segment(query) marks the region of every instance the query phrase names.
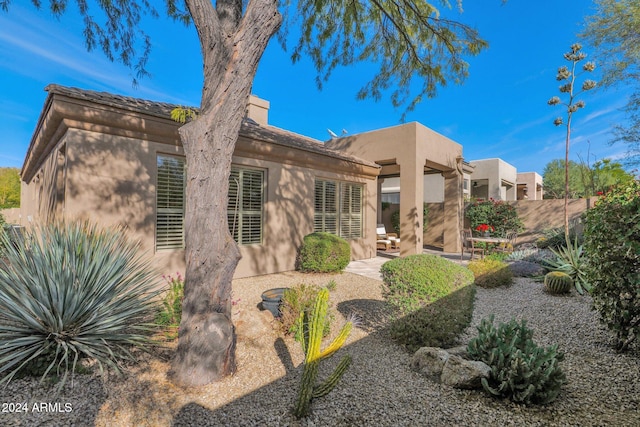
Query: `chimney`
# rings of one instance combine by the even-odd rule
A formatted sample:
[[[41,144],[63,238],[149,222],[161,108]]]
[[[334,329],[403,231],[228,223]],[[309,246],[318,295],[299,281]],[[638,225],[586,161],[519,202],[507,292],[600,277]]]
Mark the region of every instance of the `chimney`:
[[[268,112],[270,107],[270,103],[253,95],[250,95],[249,100],[247,107],[246,117],[253,120],[260,125],[265,126],[268,124]]]

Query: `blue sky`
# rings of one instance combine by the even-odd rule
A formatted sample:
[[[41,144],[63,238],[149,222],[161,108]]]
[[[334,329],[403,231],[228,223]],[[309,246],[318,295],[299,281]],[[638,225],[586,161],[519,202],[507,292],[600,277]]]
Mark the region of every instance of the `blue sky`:
[[[470,76],[463,85],[450,85],[439,89],[437,98],[425,100],[406,117],[406,121],[417,121],[463,145],[465,160],[499,157],[512,164],[521,172],[534,171],[542,174],[545,165],[551,160],[564,157],[565,128],[553,126],[553,118],[564,114],[562,107],[549,107],[546,100],[559,93],[555,76],[558,67],[567,63],[562,56],[577,39],[585,15],[591,14],[591,2],[586,0],[510,0],[505,6],[498,0],[464,0],[464,13],[451,12],[457,19],[477,28],[491,46],[477,57],[469,58]],[[132,71],[117,63],[111,63],[100,51],[86,52],[79,22],[73,11],[59,20],[30,6],[31,2],[13,2],[9,13],[0,13],[0,166],[21,167],[46,96],[43,88],[52,83],[186,105],[199,105],[202,82],[201,56],[194,26],[186,28],[165,18],[144,20],[144,30],[151,35],[153,51],[147,68],[153,77],[141,80],[137,88],[132,87]],[[271,102],[270,124],[321,140],[329,139],[328,128],[339,134],[344,129],[353,134],[398,124],[403,111],[392,107],[389,99],[356,101],[355,94],[374,70],[372,64],[360,64],[336,70],[320,92],[316,87],[314,66],[305,60],[293,65],[274,38],[262,59],[252,93]],[[582,96],[587,106],[573,117],[571,158],[577,160],[579,155],[586,159],[619,158],[625,151],[625,146],[609,145],[612,127],[624,120],[623,108],[628,95],[623,88],[616,91],[593,91]],[[597,79],[597,72],[590,77]]]

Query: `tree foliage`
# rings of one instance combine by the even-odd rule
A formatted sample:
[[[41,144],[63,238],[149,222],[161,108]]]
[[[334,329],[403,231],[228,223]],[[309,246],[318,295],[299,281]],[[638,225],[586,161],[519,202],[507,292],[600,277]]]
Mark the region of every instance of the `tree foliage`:
[[[623,168],[621,163],[607,159],[594,162],[591,166],[585,163],[580,163],[570,160],[569,163],[569,199],[579,198],[595,196],[606,192],[614,186],[632,181],[635,178]],[[559,199],[564,197],[564,168],[565,162],[561,159],[556,159],[549,162],[545,167],[543,173],[544,198],[553,199]]]
[[[423,0],[381,0],[346,2],[335,0],[316,1],[308,0],[287,0],[285,12],[284,30],[279,36],[284,45],[294,23],[299,24],[300,34],[292,52],[293,62],[298,61],[304,53],[311,58],[318,70],[317,83],[320,88],[336,67],[369,60],[379,62],[379,73],[356,94],[360,100],[369,97],[380,99],[385,91],[389,90],[392,104],[397,107],[408,103],[409,111],[421,102],[422,98],[435,96],[437,87],[446,85],[450,81],[460,84],[468,74],[468,64],[464,59],[464,55],[475,55],[488,46],[475,29],[458,21],[451,19],[447,11],[451,6],[449,1],[428,2]],[[420,87],[416,94],[412,94],[410,88]],[[462,12],[462,0],[457,0],[458,8]],[[444,10],[437,9],[434,3],[440,3]]]
[[[622,84],[632,87],[634,92],[630,98],[626,107],[630,125],[616,127],[616,137],[613,142],[619,141],[628,144],[628,157],[629,163],[640,164],[640,33],[638,29],[640,21],[640,3],[636,0],[595,0],[595,10],[594,14],[586,18],[585,30],[579,35],[594,49],[594,54],[603,71],[602,85],[608,87]]]
[[[16,168],[0,168],[0,209],[11,208],[15,208],[20,206],[20,181],[19,170]]]
[[[601,320],[616,336],[615,348],[620,351],[627,349],[631,343],[640,339],[640,181],[632,181],[610,191],[596,203],[595,207],[587,211],[585,225],[585,248],[588,259],[586,266],[586,276],[593,287],[592,292],[594,309],[599,313]]]

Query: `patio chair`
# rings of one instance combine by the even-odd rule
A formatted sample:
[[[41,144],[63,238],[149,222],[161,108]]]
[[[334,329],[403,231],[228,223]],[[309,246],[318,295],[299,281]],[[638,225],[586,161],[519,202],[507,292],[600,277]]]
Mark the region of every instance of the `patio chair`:
[[[484,249],[479,247],[475,247],[474,242],[472,239],[472,234],[471,229],[464,229],[460,231],[461,237],[462,248],[461,253],[461,261],[465,251],[471,254],[471,261],[475,253],[479,253],[482,260],[484,257]]]
[[[505,237],[507,242],[500,243],[494,250],[498,252],[509,253],[513,252],[516,243],[517,237],[517,231],[508,231]]]
[[[400,239],[396,233],[387,233],[384,224],[377,224],[376,232],[378,241],[390,241],[392,248],[396,249],[400,247]]]

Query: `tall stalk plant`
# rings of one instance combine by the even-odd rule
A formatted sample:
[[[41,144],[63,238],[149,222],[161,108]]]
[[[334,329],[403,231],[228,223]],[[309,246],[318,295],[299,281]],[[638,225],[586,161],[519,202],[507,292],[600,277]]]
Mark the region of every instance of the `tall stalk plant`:
[[[559,86],[559,91],[568,98],[563,102],[560,97],[556,96],[552,97],[548,102],[549,106],[562,105],[566,107],[566,124],[562,117],[558,117],[553,121],[556,126],[566,125],[565,150],[565,181],[564,204],[564,217],[565,239],[568,247],[571,243],[569,237],[569,219],[568,210],[569,188],[569,154],[571,134],[571,127],[573,114],[586,106],[584,101],[576,99],[579,95],[596,87],[597,83],[593,80],[585,79],[579,89],[577,89],[577,79],[582,73],[591,72],[595,69],[595,62],[586,62],[579,71],[578,64],[585,59],[587,55],[583,52],[581,44],[576,43],[571,46],[570,51],[564,54],[565,60],[569,62],[570,66],[562,66],[558,69],[556,80],[563,83]]]

